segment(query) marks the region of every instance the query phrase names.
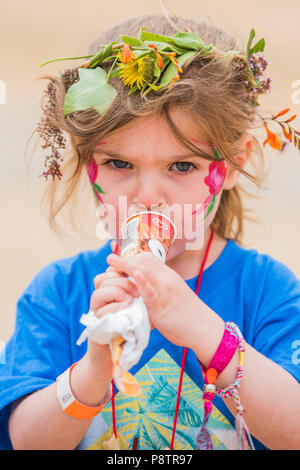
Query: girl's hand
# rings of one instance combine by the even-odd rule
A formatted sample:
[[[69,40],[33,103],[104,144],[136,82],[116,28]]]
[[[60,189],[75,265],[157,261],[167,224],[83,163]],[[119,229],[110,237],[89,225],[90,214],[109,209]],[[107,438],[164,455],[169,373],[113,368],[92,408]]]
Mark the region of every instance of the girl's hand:
[[[94,279],[95,290],[91,296],[90,305],[90,311],[94,311],[96,316],[100,318],[109,312],[112,313],[116,312],[129,306],[132,302],[134,298],[140,296],[140,294],[136,286],[128,278],[126,274],[120,273],[110,266],[105,272],[97,275]],[[102,371],[104,367],[110,375],[112,371],[111,351],[108,345],[99,345],[88,337],[88,356],[90,361],[94,367],[99,367]]]
[[[195,342],[199,339],[197,328],[201,325],[201,310],[205,304],[199,298],[190,288],[178,273],[163,263],[152,252],[146,252],[126,257],[121,257],[117,255],[109,255],[106,260],[112,267],[121,273],[125,273],[134,279],[146,306],[148,311],[150,321],[153,327],[158,329],[168,340],[177,345],[191,347],[193,347]]]

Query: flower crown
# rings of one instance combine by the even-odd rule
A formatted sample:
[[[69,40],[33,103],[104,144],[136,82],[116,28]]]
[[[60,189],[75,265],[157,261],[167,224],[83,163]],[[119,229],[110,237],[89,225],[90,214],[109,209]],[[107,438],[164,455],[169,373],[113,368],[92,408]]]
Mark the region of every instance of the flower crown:
[[[206,45],[199,36],[190,32],[179,32],[171,37],[148,32],[146,28],[142,27],[137,38],[124,35],[120,36],[121,42],[113,42],[107,45],[102,45],[100,50],[94,55],[53,59],[43,63],[41,67],[52,62],[63,60],[89,59],[82,64],[66,70],[61,76],[66,90],[63,111],[65,117],[71,113],[91,108],[102,114],[108,109],[117,95],[117,91],[108,81],[110,77],[118,77],[129,90],[128,95],[139,91],[143,97],[151,91],[156,91],[173,85],[181,76],[184,64],[195,55],[206,56],[213,53],[216,49],[212,44]],[[261,39],[252,46],[255,35],[255,30],[251,29],[247,45],[247,53],[245,57],[240,51],[232,50],[225,53],[225,57],[240,71],[244,82],[249,104],[254,107],[259,106],[258,99],[260,95],[271,91],[271,79],[265,77],[265,72],[268,62],[262,54],[265,47],[265,40]],[[48,101],[44,109],[44,115],[37,127],[37,131],[44,140],[43,148],[51,147],[53,153],[45,158],[45,164],[48,168],[40,176],[56,178],[61,179],[59,149],[66,147],[66,140],[60,129],[51,125],[49,118],[50,112],[55,108],[54,99],[55,95],[53,83],[51,81],[44,93]],[[287,108],[274,115],[270,120],[277,123],[282,128],[283,138],[271,131],[265,119],[263,123],[267,133],[263,146],[268,143],[271,147],[282,152],[290,142],[300,150],[300,133],[293,128],[290,123],[295,119],[296,114],[282,121],[277,120],[291,110]],[[99,64],[113,61],[108,74]]]

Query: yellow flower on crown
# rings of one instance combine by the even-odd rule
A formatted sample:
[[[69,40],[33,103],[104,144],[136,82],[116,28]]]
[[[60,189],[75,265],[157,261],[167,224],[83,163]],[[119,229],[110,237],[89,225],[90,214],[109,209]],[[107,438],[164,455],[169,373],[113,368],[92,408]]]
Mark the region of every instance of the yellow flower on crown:
[[[121,70],[119,76],[123,80],[124,85],[132,87],[135,85],[140,89],[142,89],[145,83],[152,81],[154,72],[153,59],[148,56],[144,56],[139,59],[133,60],[127,63],[120,66]]]

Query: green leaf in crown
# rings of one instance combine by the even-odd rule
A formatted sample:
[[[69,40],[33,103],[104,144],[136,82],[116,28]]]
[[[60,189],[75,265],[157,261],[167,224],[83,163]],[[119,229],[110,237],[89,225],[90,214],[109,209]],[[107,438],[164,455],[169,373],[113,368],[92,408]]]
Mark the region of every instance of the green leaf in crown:
[[[256,33],[254,29],[252,28],[250,32],[250,33],[247,44],[247,59],[249,59],[252,54],[259,52],[263,52],[265,47],[265,39],[263,38],[258,41],[252,48],[251,45]]]
[[[101,114],[105,112],[117,94],[117,90],[106,81],[107,76],[105,71],[102,68],[98,67],[94,69],[88,69],[80,68],[78,69],[79,77],[79,81],[73,84],[68,90],[65,95],[64,108],[64,116],[65,116],[75,111],[83,110],[89,108],[95,108],[98,113]]]

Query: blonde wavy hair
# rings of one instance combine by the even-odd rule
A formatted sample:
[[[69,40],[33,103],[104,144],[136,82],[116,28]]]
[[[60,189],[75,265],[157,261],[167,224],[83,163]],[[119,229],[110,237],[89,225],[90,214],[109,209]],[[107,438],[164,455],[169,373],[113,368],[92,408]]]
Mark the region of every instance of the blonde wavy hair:
[[[165,35],[171,35],[181,29],[184,20],[185,28],[201,37],[204,43],[215,45],[215,52],[206,56],[194,56],[184,64],[182,77],[171,87],[155,92],[151,92],[144,98],[137,92],[128,96],[128,90],[119,78],[110,78],[111,83],[118,91],[116,98],[105,114],[100,115],[92,108],[72,113],[64,119],[63,108],[66,87],[61,77],[46,75],[39,78],[50,80],[54,86],[55,105],[51,114],[51,124],[62,130],[69,138],[69,144],[64,156],[62,171],[65,176],[69,174],[69,178],[65,182],[55,180],[47,182],[42,202],[46,207],[50,227],[57,233],[62,232],[55,219],[69,200],[71,204],[70,221],[74,228],[74,210],[78,201],[80,183],[88,181],[85,169],[87,164],[91,161],[96,143],[109,133],[138,117],[157,113],[164,115],[175,137],[196,154],[200,151],[184,136],[171,120],[169,111],[171,106],[175,104],[192,113],[201,132],[226,161],[236,168],[260,189],[265,177],[265,161],[262,148],[257,138],[253,135],[254,144],[248,162],[254,170],[250,173],[239,167],[234,156],[241,152],[240,142],[245,133],[261,126],[260,117],[245,98],[245,86],[236,70],[225,57],[225,53],[230,50],[240,50],[245,55],[243,47],[232,37],[209,20],[182,19],[148,15],[127,20],[104,32],[89,46],[87,54],[94,54],[99,50],[101,45],[120,40],[120,35],[137,36],[142,25],[149,31]],[[232,189],[223,191],[218,209],[211,225],[219,236],[232,239],[242,245],[244,234],[244,223],[246,219],[256,221],[248,214],[251,210],[244,207],[243,198],[258,198],[238,182]],[[101,65],[107,72],[111,65],[103,62]],[[216,159],[210,155],[206,156],[210,159]]]

